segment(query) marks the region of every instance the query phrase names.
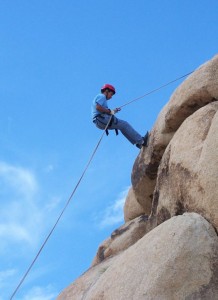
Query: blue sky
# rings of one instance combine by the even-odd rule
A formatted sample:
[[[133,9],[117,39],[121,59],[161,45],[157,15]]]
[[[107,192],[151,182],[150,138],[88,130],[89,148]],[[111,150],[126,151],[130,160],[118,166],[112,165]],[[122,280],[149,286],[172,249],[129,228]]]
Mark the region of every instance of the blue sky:
[[[218,49],[217,0],[169,1],[120,0],[70,1],[15,0],[7,1],[0,0],[0,176],[0,199],[1,203],[0,218],[0,300],[8,299],[26,271],[65,204],[82,172],[102,132],[96,129],[90,121],[90,108],[92,100],[104,83],[114,84],[118,92],[109,103],[111,108],[119,106],[193,70],[216,54]],[[89,267],[100,243],[109,236],[111,232],[123,223],[122,207],[128,188],[131,184],[131,170],[139,150],[131,145],[121,134],[117,138],[112,132],[109,137],[104,137],[96,155],[64,215],[14,299],[35,300],[52,300],[68,285]],[[181,80],[158,92],[125,107],[117,116],[130,122],[136,130],[142,134],[151,129],[160,111]]]

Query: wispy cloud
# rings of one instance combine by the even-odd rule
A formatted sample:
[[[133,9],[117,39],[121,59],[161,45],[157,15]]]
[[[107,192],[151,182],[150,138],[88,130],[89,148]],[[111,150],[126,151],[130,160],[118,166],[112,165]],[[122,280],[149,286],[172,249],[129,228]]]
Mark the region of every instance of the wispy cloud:
[[[27,198],[31,196],[36,192],[38,187],[34,174],[29,170],[23,168],[10,165],[4,162],[0,162],[0,177],[3,182],[9,187],[16,190],[16,192],[21,194]]]
[[[7,291],[12,289],[13,281],[14,283],[14,278],[16,278],[17,274],[18,273],[16,269],[12,268],[7,268],[4,270],[0,271],[0,300],[4,300],[9,298],[8,294],[7,296]]]
[[[47,165],[44,169],[44,172],[47,173],[49,173],[53,171],[54,170],[54,166],[51,164]]]
[[[49,202],[45,205],[45,210],[48,212],[55,210],[57,208],[61,201],[61,197],[59,197],[55,196],[51,198]]]
[[[31,237],[27,229],[23,226],[17,223],[7,222],[9,223],[1,224],[0,225],[0,237],[2,238],[7,237],[8,240],[19,241],[24,241],[28,243],[31,243]]]
[[[105,209],[106,210],[98,214],[102,216],[99,218],[100,217],[96,218],[101,220],[97,223],[99,223],[100,228],[104,228],[106,227],[115,225],[121,223],[123,220],[123,208],[125,201],[129,188],[130,187],[127,187],[120,193],[114,202]]]
[[[26,247],[27,245],[32,247],[37,244],[40,235],[44,229],[42,225],[47,213],[52,211],[57,207],[59,200],[55,197],[45,204],[39,199],[40,191],[40,187],[34,172],[29,169],[5,163],[6,162],[0,162],[0,195],[1,199],[0,222],[0,239],[1,237],[0,253],[6,252],[8,247],[17,243],[19,243]]]
[[[6,269],[8,270],[0,271],[0,289],[4,289],[2,288],[6,286],[9,281],[10,283],[11,278],[16,274],[16,270],[14,269]]]
[[[52,195],[50,199],[43,199],[43,190],[35,173],[30,169],[14,165],[0,161],[0,197],[1,201],[0,220],[0,254],[2,258],[2,262],[0,270],[0,300],[8,298],[2,295],[2,290],[5,294],[9,289],[11,292],[22,274],[20,274],[20,265],[27,259],[28,253],[31,257],[32,254],[37,248],[42,236],[50,225],[47,214],[51,217],[58,207],[60,198]],[[45,287],[36,287],[27,292],[22,299],[35,300],[48,300],[55,299],[55,293],[51,286]],[[10,268],[13,263],[14,267]]]
[[[32,288],[24,294],[26,295],[24,296],[22,296],[22,300],[52,300],[56,298],[57,297],[57,293],[55,292],[53,287],[51,285],[47,285],[49,286],[43,287],[37,286]]]

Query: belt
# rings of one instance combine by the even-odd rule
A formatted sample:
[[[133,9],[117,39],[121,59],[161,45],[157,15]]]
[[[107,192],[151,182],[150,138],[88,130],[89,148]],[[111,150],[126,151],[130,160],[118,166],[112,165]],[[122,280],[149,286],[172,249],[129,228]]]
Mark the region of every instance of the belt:
[[[99,114],[97,115],[93,118],[93,122],[95,123],[97,118],[103,118],[101,119],[105,118],[101,115],[103,114]],[[114,117],[113,115],[109,124],[110,127],[113,121]],[[116,134],[117,136],[118,134],[118,129],[114,129]],[[106,131],[106,135],[109,135],[109,132],[107,128]]]
[[[93,116],[93,120],[96,120],[98,117],[103,118],[102,114],[100,114],[96,115],[94,118]]]
[[[93,118],[93,122],[95,123],[97,118],[103,118],[101,119],[105,118],[100,114],[99,114],[94,117]]]

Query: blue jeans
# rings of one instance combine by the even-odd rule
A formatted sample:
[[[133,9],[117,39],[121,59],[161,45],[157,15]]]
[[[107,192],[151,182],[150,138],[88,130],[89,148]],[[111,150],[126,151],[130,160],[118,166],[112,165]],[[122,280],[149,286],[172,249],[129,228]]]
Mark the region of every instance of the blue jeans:
[[[144,141],[142,136],[127,122],[123,120],[119,119],[114,116],[113,115],[112,120],[112,121],[109,127],[108,125],[108,130],[111,130],[116,129],[120,130],[123,135],[133,144],[143,144]],[[103,129],[104,130],[109,121],[112,115],[102,114],[98,116],[97,116],[95,120],[93,121],[99,129]]]

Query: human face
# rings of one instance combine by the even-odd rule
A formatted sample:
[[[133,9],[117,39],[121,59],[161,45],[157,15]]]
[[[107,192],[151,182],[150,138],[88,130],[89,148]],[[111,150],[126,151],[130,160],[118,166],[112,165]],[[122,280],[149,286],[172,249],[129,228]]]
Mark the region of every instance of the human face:
[[[109,100],[113,97],[114,93],[113,91],[108,91],[106,95],[106,99]]]

